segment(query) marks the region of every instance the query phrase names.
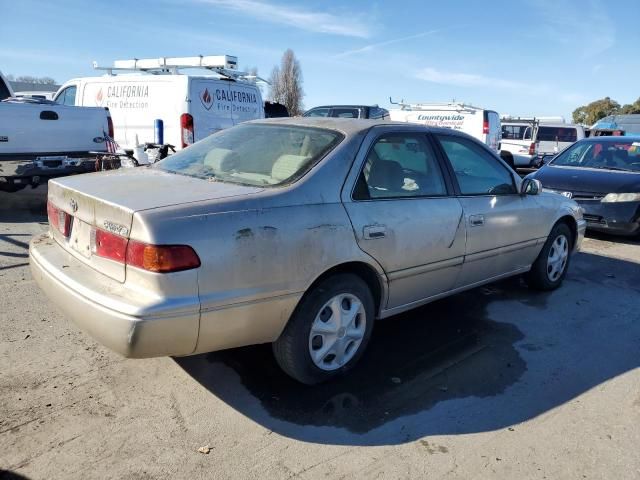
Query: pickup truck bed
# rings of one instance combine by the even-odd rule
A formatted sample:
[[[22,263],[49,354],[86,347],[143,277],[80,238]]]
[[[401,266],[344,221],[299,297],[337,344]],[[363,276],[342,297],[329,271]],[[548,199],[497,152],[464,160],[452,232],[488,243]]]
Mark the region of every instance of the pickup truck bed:
[[[94,171],[95,155],[89,152],[106,152],[105,136],[109,131],[109,113],[107,109],[99,107],[80,107],[60,105],[49,101],[14,101],[10,99],[0,103],[0,190],[16,191],[30,184],[35,185],[49,178]]]

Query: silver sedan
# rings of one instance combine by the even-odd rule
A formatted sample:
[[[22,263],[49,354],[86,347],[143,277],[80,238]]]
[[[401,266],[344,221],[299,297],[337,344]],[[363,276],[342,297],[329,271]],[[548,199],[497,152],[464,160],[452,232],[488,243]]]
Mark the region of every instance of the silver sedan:
[[[32,273],[43,290],[68,316],[100,342],[127,357],[181,356],[271,341],[277,361],[290,376],[310,385],[350,370],[366,350],[376,319],[388,317],[437,299],[505,277],[523,274],[531,287],[546,290],[557,289],[566,274],[572,252],[578,249],[586,227],[579,207],[571,199],[543,191],[538,180],[522,180],[482,143],[455,131],[381,121],[299,118],[250,122],[219,132],[152,166],[62,178],[49,181],[48,208],[50,231],[30,243]]]

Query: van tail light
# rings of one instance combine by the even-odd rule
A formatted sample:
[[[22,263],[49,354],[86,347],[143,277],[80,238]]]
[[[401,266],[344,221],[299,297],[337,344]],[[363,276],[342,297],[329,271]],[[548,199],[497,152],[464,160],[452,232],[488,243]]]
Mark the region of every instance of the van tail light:
[[[532,156],[536,154],[536,143],[534,142],[532,142],[529,147],[529,152],[527,153]]]
[[[485,111],[483,113],[483,134],[488,134],[490,133],[489,122],[488,113],[489,112]]]
[[[192,114],[185,113],[180,116],[181,134],[181,145],[183,149],[190,145],[194,143],[194,124]]]
[[[49,200],[47,203],[47,209],[48,219],[50,226],[54,228],[60,232],[65,237],[69,237],[71,229],[71,222],[72,218],[71,215],[56,207]]]
[[[185,245],[154,245],[127,239],[118,235],[99,229],[93,229],[91,239],[92,251],[95,255],[113,260],[119,263],[158,273],[170,273],[197,268],[201,265],[200,260],[193,248]]]
[[[108,127],[108,133],[109,137],[113,139],[114,137],[114,127],[112,119],[109,113],[107,117]]]

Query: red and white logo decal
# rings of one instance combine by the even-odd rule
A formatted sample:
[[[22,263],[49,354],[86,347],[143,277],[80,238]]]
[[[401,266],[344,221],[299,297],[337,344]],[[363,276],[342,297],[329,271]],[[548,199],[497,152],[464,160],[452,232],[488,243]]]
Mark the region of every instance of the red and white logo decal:
[[[201,101],[205,109],[209,110],[212,106],[213,102],[213,97],[210,93],[206,87],[205,89],[200,96]]]
[[[95,98],[96,102],[96,105],[101,106],[103,102],[103,92],[102,88],[100,88],[97,93]]]

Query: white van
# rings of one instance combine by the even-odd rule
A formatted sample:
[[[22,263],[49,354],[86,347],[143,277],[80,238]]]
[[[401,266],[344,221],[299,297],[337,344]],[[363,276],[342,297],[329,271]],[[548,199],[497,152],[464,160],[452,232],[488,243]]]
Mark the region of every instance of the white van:
[[[538,117],[525,118],[521,117],[502,117],[502,139],[500,156],[513,167],[536,167],[566,148],[586,136],[584,127],[580,125],[561,123],[546,123]]]
[[[502,133],[501,129],[500,118],[497,112],[460,103],[434,103],[406,104],[400,103],[400,108],[389,110],[390,120],[399,121],[423,124],[423,125],[449,128],[466,133],[476,138],[498,153],[500,149],[500,144]]]
[[[224,55],[191,57],[125,60],[115,61],[113,67],[99,67],[94,61],[94,68],[108,71],[104,76],[72,79],[61,86],[54,99],[58,103],[69,105],[108,107],[114,123],[115,139],[123,148],[131,150],[142,144],[155,141],[155,120],[163,121],[163,141],[173,145],[178,149],[183,148],[220,130],[248,120],[264,118],[264,105],[259,87],[236,69],[237,61],[236,57]],[[184,74],[179,70],[187,68],[207,69],[207,73],[198,75]],[[119,71],[132,72],[115,74]]]

